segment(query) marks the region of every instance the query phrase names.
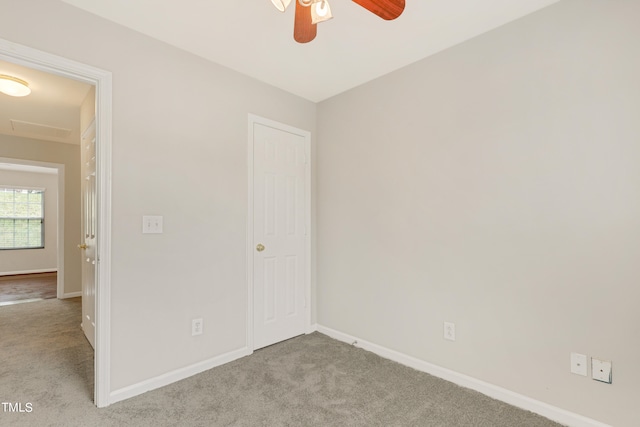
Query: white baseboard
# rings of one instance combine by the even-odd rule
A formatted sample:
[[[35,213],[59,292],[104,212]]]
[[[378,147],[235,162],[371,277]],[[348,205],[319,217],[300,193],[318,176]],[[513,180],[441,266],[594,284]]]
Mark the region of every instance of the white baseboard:
[[[27,274],[48,273],[52,273],[57,272],[57,269],[53,268],[55,269],[40,269],[32,270],[16,271],[4,272],[0,272],[0,276],[19,275]]]
[[[109,405],[144,393],[170,384],[197,374],[218,366],[228,363],[240,358],[251,354],[251,351],[245,347],[183,368],[172,371],[150,379],[111,392],[109,398]]]
[[[574,427],[612,427],[606,424],[565,410],[480,380],[430,363],[352,336],[320,325],[316,325],[317,331],[337,340],[352,344],[365,350],[370,351],[382,357],[451,382],[466,388],[474,390],[493,398],[540,415],[562,424]]]
[[[70,298],[81,297],[82,295],[82,291],[79,291],[75,292],[64,293],[60,299],[66,299]]]
[[[318,324],[316,323],[308,326],[306,334],[311,334],[309,333],[317,332],[318,330]]]

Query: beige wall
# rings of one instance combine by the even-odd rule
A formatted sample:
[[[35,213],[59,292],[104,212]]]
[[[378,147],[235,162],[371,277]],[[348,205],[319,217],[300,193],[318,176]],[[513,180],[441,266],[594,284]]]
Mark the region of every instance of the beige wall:
[[[245,347],[247,291],[246,281],[247,159],[248,114],[253,113],[315,133],[316,106],[312,103],[59,2],[0,0],[0,5],[14,12],[0,15],[0,37],[113,72],[112,261],[111,389],[115,390]],[[164,234],[141,235],[142,215],[164,215]],[[191,318],[204,318],[204,335],[195,338],[190,335]],[[14,16],[30,16],[25,20],[16,20]],[[176,77],[181,78],[180,84],[170,83]]]
[[[77,245],[80,240],[80,231],[79,227],[80,215],[80,197],[79,146],[5,135],[0,135],[0,157],[6,158],[59,164],[64,165],[64,174],[65,178],[64,193],[64,286],[63,293],[67,294],[81,291],[80,269],[81,265]]]
[[[640,167],[640,24],[640,1],[568,0],[319,104],[318,109],[318,295],[318,323],[343,332],[615,426],[640,426],[640,309]],[[608,385],[569,373],[569,355],[573,351],[613,361],[613,384]],[[457,342],[443,341],[443,320],[457,323]]]
[[[8,250],[0,250],[0,275],[26,272],[57,271],[57,232],[58,226],[57,222],[58,214],[57,210],[58,200],[58,175],[54,173],[39,173],[8,170],[0,170],[0,187],[17,188],[33,188],[44,189],[44,248],[34,249]]]

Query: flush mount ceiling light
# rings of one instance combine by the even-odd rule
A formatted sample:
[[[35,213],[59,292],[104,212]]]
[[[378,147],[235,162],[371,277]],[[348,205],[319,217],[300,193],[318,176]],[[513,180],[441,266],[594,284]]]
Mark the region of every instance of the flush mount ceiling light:
[[[21,97],[29,95],[31,91],[27,82],[18,78],[6,75],[0,75],[0,92],[10,96]]]
[[[332,15],[328,0],[296,0],[296,8],[294,26],[294,39],[300,43],[306,43],[311,41],[316,37],[317,31],[317,23],[331,19]],[[400,16],[404,10],[405,6],[405,0],[351,0],[384,20],[393,20]],[[283,13],[292,0],[271,0],[277,9]]]

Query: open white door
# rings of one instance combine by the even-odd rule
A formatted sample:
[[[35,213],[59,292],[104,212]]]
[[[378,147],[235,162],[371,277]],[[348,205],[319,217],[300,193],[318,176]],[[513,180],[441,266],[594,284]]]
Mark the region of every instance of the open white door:
[[[82,234],[83,242],[78,245],[82,253],[82,328],[87,339],[95,350],[95,335],[96,331],[95,310],[96,282],[96,227],[97,223],[96,196],[96,144],[95,119],[82,136],[81,147],[82,204]]]
[[[309,288],[308,265],[309,261],[308,228],[309,211],[308,184],[308,150],[310,137],[308,133],[262,119],[263,123],[251,121],[253,146],[249,148],[253,153],[252,234],[251,249],[253,288],[253,349],[261,348],[305,333],[309,316]]]

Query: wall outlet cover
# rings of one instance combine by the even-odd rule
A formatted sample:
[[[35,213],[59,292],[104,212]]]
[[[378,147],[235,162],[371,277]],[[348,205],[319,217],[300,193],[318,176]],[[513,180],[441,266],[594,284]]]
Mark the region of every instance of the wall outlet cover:
[[[583,354],[575,353],[571,353],[571,368],[570,366],[571,373],[584,376],[587,376],[587,356]]]
[[[455,324],[451,322],[444,322],[444,330],[443,335],[445,340],[455,341],[456,337],[455,336]]]
[[[192,336],[201,335],[203,332],[203,320],[202,318],[198,318],[196,319],[192,319]]]
[[[595,380],[606,383],[612,383],[612,361],[605,361],[593,358],[591,359],[592,371],[592,378]]]

